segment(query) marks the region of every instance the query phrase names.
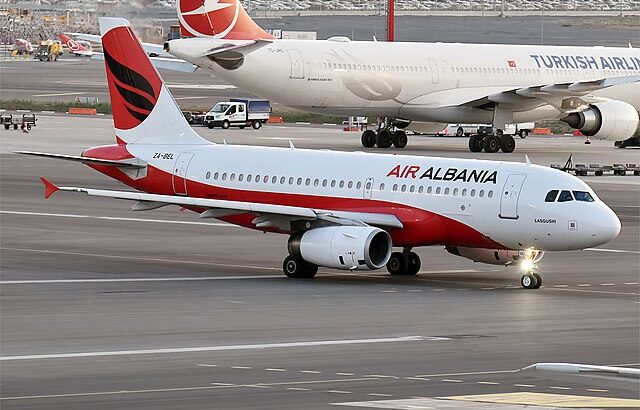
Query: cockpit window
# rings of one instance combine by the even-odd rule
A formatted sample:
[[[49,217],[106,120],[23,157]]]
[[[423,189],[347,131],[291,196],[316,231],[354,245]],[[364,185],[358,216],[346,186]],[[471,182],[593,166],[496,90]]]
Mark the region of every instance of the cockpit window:
[[[545,198],[545,202],[555,202],[557,196],[559,191],[557,190],[552,190],[548,192]]]
[[[574,195],[576,201],[589,202],[594,202],[594,198],[591,196],[589,192],[583,191],[573,191],[573,195]]]
[[[571,192],[567,190],[562,190],[558,198],[558,202],[563,202],[572,201],[573,199]]]

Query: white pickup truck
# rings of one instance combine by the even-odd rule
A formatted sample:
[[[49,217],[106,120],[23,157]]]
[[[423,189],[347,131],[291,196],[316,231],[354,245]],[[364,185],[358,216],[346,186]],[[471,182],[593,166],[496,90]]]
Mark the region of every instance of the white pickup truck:
[[[206,114],[203,123],[208,128],[220,127],[227,130],[230,126],[236,126],[242,129],[247,126],[251,126],[255,129],[261,128],[262,124],[267,122],[271,113],[270,100],[246,99],[231,98],[229,102],[219,102]]]
[[[450,136],[454,135],[459,137],[482,133],[486,133],[488,128],[492,128],[490,125],[478,124],[450,124],[437,134],[442,135]],[[507,124],[503,134],[512,135],[517,135],[524,139],[535,126],[535,124],[531,122],[532,123]]]

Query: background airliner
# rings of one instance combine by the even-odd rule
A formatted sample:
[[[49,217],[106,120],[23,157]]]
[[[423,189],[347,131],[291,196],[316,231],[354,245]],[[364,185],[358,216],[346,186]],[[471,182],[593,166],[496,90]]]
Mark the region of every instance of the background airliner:
[[[199,136],[189,125],[126,21],[119,18],[100,18],[100,24],[117,144],[91,148],[76,156],[31,152],[20,153],[80,162],[135,189],[131,192],[77,187],[58,187],[44,178],[45,198],[59,190],[134,201],[133,210],[142,212],[173,204],[197,212],[201,218],[215,218],[250,228],[289,235],[288,250],[282,269],[288,277],[307,278],[315,276],[319,266],[347,270],[373,270],[385,267],[392,275],[416,275],[422,263],[412,248],[420,246],[443,245],[449,253],[484,263],[521,266],[524,271],[521,281],[524,288],[538,288],[543,281],[534,267],[546,251],[577,250],[606,243],[618,235],[621,223],[614,212],[580,179],[563,172],[529,163],[519,163],[298,149],[223,145],[210,143]],[[393,246],[403,250],[393,253]]]
[[[640,50],[628,48],[574,47],[514,45],[362,42],[340,37],[323,40],[276,40],[254,23],[237,0],[200,1],[196,0],[177,0],[177,8],[183,36],[190,37],[168,41],[164,46],[169,52],[198,66],[210,69],[220,78],[252,93],[288,106],[323,114],[354,116],[373,116],[385,118],[377,131],[364,131],[361,143],[366,147],[405,147],[407,135],[402,129],[412,122],[453,123],[491,123],[496,133],[485,138],[474,136],[469,139],[470,151],[512,152],[515,147],[514,137],[502,134],[506,124],[560,118],[594,139],[623,140],[634,136],[638,130],[640,105]]]

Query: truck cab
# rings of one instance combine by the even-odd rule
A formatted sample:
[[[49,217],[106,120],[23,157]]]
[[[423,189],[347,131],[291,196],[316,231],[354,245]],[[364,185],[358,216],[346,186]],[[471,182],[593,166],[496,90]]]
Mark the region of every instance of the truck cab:
[[[242,129],[249,125],[255,129],[261,128],[262,124],[267,122],[271,113],[270,100],[242,99],[230,99],[230,101],[219,102],[206,114],[203,124],[211,129],[215,127],[220,127],[227,130],[230,126],[236,126]]]

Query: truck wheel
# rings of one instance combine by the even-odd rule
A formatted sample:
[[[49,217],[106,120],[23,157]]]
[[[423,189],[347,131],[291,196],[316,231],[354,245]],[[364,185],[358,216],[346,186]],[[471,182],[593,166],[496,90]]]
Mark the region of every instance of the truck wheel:
[[[228,120],[224,120],[221,125],[222,128],[224,129],[228,129],[230,126],[230,124]]]
[[[6,130],[9,130],[10,126],[9,124],[5,124],[4,126]]]
[[[456,131],[456,137],[460,137],[464,136],[464,129],[462,127],[458,127],[458,129]]]
[[[256,130],[261,128],[262,124],[260,121],[254,121],[252,124],[253,129],[257,129]]]
[[[244,129],[245,127],[245,125],[241,125],[237,127],[240,129]]]
[[[528,130],[520,130],[519,133],[519,135],[521,139],[525,139],[528,135]]]
[[[209,124],[207,125],[209,129],[213,129],[214,128],[213,124]]]

